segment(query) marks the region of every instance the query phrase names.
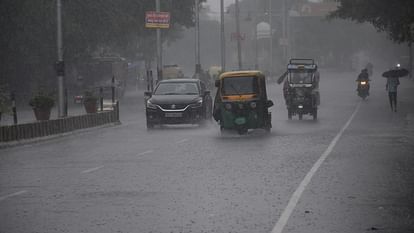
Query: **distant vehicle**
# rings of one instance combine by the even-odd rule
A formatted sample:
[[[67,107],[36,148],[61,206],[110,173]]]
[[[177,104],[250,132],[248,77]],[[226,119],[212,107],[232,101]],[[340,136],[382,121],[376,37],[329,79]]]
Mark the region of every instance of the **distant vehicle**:
[[[173,79],[184,78],[184,75],[181,68],[178,65],[174,64],[172,65],[164,65],[163,68],[163,75],[162,73],[163,79]]]
[[[84,99],[83,95],[75,95],[74,98],[74,103],[77,104],[82,104],[83,102],[83,97]]]
[[[292,119],[292,116],[297,115],[301,121],[304,114],[308,114],[312,115],[315,121],[317,117],[318,106],[320,102],[319,91],[318,87],[319,85],[319,74],[317,70],[317,65],[315,64],[313,59],[291,59],[287,67],[287,78],[285,81],[283,90],[288,112],[288,119]]]
[[[146,106],[146,114],[147,128],[152,129],[155,125],[170,124],[180,124],[184,123],[197,124],[202,124],[207,120],[211,119],[212,111],[212,99],[210,95],[210,91],[206,90],[205,84],[201,81],[196,79],[172,79],[168,80],[163,80],[158,83],[153,93],[149,92],[145,92]]]
[[[262,128],[269,132],[271,129],[271,114],[268,110],[273,104],[273,102],[267,98],[266,85],[266,80],[264,75],[259,71],[235,71],[233,72],[226,72],[220,75],[220,78],[215,83],[217,90],[216,96],[214,102],[214,119],[219,122],[221,131],[225,129],[235,130],[240,134],[244,134],[248,132],[248,129]]]
[[[79,94],[74,95],[74,103],[81,103],[83,98],[82,93],[86,90],[93,90],[96,92],[101,87],[111,87],[112,83],[112,78],[115,77],[115,88],[117,97],[122,98],[125,92],[127,79],[128,75],[128,62],[124,58],[117,56],[105,56],[101,57],[94,57],[87,62],[80,65],[79,72],[79,78],[78,78],[81,83],[81,90],[77,90]]]

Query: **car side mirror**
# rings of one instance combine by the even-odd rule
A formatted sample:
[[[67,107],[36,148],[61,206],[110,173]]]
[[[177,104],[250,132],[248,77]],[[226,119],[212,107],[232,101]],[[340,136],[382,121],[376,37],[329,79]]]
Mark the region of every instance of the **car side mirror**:
[[[272,100],[267,100],[266,105],[267,108],[269,108],[273,106],[274,104]]]
[[[210,91],[209,90],[205,90],[207,91],[204,91],[204,96],[206,96],[210,95]]]
[[[220,80],[215,80],[215,87],[219,87],[220,85]]]
[[[144,97],[151,98],[152,96],[152,92],[148,91],[145,91],[144,93]]]

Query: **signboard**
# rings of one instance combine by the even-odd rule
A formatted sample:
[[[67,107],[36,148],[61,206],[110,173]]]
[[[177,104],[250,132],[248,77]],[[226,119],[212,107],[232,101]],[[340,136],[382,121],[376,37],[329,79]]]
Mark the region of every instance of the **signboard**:
[[[271,25],[266,22],[261,22],[256,25],[256,33],[257,39],[266,39],[271,37],[270,26]]]
[[[294,17],[324,17],[330,13],[330,12],[334,11],[338,8],[339,4],[338,2],[324,2],[316,3],[308,2],[303,4],[299,4],[293,7],[289,12],[289,16]]]
[[[146,12],[145,19],[145,27],[148,28],[155,28],[168,29],[170,26],[170,13],[168,12],[162,12],[148,11],[150,12]]]

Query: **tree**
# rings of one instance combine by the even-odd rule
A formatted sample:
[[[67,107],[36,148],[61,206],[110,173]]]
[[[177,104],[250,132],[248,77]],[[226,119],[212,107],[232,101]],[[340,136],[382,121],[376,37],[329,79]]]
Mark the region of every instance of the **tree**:
[[[331,18],[338,18],[351,20],[360,23],[367,22],[372,24],[377,30],[386,32],[393,41],[400,43],[414,41],[412,34],[412,25],[414,25],[414,0],[395,0],[391,1],[387,0],[334,0],[340,3],[340,5],[337,10],[331,13],[328,17]]]
[[[146,29],[144,24],[145,12],[155,10],[155,1],[121,0],[123,1],[103,0],[86,1],[82,0],[62,0],[63,8],[63,25],[64,59],[67,64],[75,63],[90,56],[95,52],[104,49],[114,54],[118,54],[131,60],[140,59],[136,56],[141,54],[148,59],[152,59],[155,55],[154,30]],[[9,84],[11,89],[18,89],[25,92],[35,89],[38,84],[52,87],[56,86],[54,66],[56,59],[56,0],[0,0],[0,28],[2,28],[2,36],[0,36],[0,82]],[[163,30],[163,41],[170,41],[177,38],[177,29],[183,27],[192,27],[194,23],[194,0],[161,0],[161,10],[171,12],[171,29]]]

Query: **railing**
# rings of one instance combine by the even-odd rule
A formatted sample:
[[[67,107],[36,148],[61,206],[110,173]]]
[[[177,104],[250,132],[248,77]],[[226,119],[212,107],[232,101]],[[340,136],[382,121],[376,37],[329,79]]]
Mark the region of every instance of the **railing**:
[[[117,103],[113,110],[100,112],[89,114],[69,117],[44,121],[40,121],[31,123],[3,126],[0,127],[0,142],[7,142],[46,136],[68,132],[80,129],[88,128],[112,123],[119,123],[119,104]]]

